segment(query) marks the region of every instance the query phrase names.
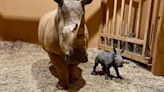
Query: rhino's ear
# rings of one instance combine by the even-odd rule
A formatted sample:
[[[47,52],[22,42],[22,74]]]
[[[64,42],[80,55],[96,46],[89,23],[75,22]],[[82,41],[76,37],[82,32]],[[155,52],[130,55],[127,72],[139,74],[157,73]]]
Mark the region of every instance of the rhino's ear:
[[[81,0],[81,3],[84,5],[89,4],[93,1],[91,0]]]
[[[63,4],[63,0],[53,0],[57,3],[59,4],[57,5],[62,5]]]
[[[116,49],[114,47],[113,49],[114,53],[117,53]]]

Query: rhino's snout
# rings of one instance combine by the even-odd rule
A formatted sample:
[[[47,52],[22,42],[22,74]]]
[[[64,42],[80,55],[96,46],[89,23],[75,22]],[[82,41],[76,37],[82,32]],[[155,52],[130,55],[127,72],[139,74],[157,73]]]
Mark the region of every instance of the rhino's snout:
[[[74,50],[72,49],[70,49],[65,55],[66,59],[68,60],[72,58],[74,54]]]
[[[86,52],[81,53],[83,52],[79,53],[81,52],[77,52],[73,50],[72,49],[69,53],[65,54],[65,60],[68,61],[68,62],[73,64],[74,63],[86,63],[88,61],[88,57],[86,56],[88,56]]]

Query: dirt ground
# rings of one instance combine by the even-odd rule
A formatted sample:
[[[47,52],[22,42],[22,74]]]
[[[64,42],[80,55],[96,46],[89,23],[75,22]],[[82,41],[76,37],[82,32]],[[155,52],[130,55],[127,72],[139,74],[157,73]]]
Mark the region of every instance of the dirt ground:
[[[10,42],[4,41],[6,42],[0,42],[0,92],[64,92],[66,91],[56,89],[56,84],[58,80],[58,79],[53,76],[52,75],[49,70],[49,65],[50,67],[49,61],[50,61],[45,51],[38,45],[31,44],[19,41],[14,42]],[[155,76],[150,72],[139,65],[136,64],[132,62],[129,64],[124,65],[124,67],[119,69],[120,73],[120,74],[123,78],[123,80],[113,78],[112,80],[105,80],[103,75],[98,75],[94,76],[90,74],[94,63],[94,59],[99,50],[95,49],[90,49],[88,50],[89,56],[89,62],[84,64],[81,64],[80,67],[83,71],[83,76],[86,82],[86,84],[82,89],[81,87],[80,92],[164,92],[164,77]],[[111,75],[112,75],[116,76],[115,72],[113,68],[111,68]],[[99,66],[98,71],[102,68]]]

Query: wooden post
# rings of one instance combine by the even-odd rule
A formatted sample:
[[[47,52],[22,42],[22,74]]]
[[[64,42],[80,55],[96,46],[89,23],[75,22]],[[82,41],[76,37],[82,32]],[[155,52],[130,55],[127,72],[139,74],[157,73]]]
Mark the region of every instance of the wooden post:
[[[110,31],[109,21],[109,17],[110,11],[109,10],[111,9],[107,8],[109,7],[108,4],[108,0],[106,2],[106,9],[107,7],[106,11],[106,26],[107,34],[109,34],[111,30]]]
[[[101,19],[99,28],[99,32],[102,33],[103,33],[104,29],[104,23],[105,19],[104,21],[105,8],[104,3],[105,5],[105,0],[102,0],[101,5],[101,17],[100,15]]]
[[[104,17],[105,11],[105,7],[104,3],[105,5],[105,0],[102,0],[101,3],[101,16],[100,14],[101,19],[99,29],[99,34],[105,33],[104,32],[104,20],[105,22]],[[99,40],[98,44],[100,45],[102,41],[102,40],[99,36]]]
[[[152,2],[152,0],[148,0],[148,4],[146,16],[146,22],[145,27],[144,40],[143,48],[142,55],[145,55],[146,47],[148,34],[149,28],[150,16],[151,8],[152,4],[151,6]]]
[[[115,32],[115,28],[116,24],[115,26],[116,22],[116,17],[117,5],[117,0],[114,0],[114,10],[113,14],[112,27],[111,34],[113,34],[114,36]],[[113,39],[111,39],[111,45],[113,48],[114,44]]]
[[[109,11],[108,4],[108,0],[105,0],[105,10],[106,14],[105,27],[105,33],[108,34],[110,30],[109,29],[109,25],[108,27],[109,21]],[[105,38],[105,43],[107,46],[108,42],[108,38]]]
[[[136,27],[137,25],[136,29],[136,33],[135,38],[138,38],[139,34],[140,27],[141,15],[142,4],[142,0],[139,0],[138,12],[137,17],[137,23]]]
[[[121,5],[121,16],[120,25],[117,35],[121,36],[122,34],[122,29],[123,25],[122,27],[123,23],[124,11],[125,4],[125,0],[122,0]],[[118,48],[120,48],[121,47],[121,43],[118,39]]]
[[[138,39],[140,27],[141,15],[142,4],[142,0],[139,0],[138,12],[137,17],[136,32],[135,37],[137,39]],[[136,43],[134,46],[134,50],[136,50]]]
[[[153,7],[153,12],[151,22],[151,27],[150,25],[151,29],[150,28],[151,32],[150,35],[152,36],[149,37],[150,43],[149,41],[150,45],[150,56],[154,55],[153,54],[154,43],[155,39],[153,39],[155,36],[155,29],[157,28],[157,24],[158,20],[157,19],[159,7],[160,3],[159,5],[160,1],[159,3],[160,0],[154,0]]]
[[[129,36],[130,28],[131,17],[132,13],[131,15],[132,11],[132,8],[133,0],[130,0],[129,8],[128,19],[128,25],[127,36]]]
[[[108,25],[107,25],[109,17],[109,13],[107,9],[107,0],[104,0],[104,4],[105,4],[104,8],[105,12],[104,15],[105,13],[105,21],[104,19],[105,23],[104,33],[108,33]]]
[[[125,4],[125,0],[122,0],[121,9],[121,20],[120,31],[119,29],[120,33],[119,31],[120,35],[122,35],[122,31],[123,23],[124,12]]]
[[[117,0],[114,0],[114,6],[113,19],[113,30],[112,28],[113,33],[111,34],[115,34],[115,33],[116,29],[115,31],[116,23],[116,17],[117,5]],[[117,32],[116,32],[117,35],[119,33]]]
[[[133,0],[130,0],[129,5],[128,20],[127,30],[125,31],[126,37],[129,37],[130,27],[131,17],[132,13],[131,15],[132,11],[132,8]],[[128,49],[128,42],[125,42],[125,49]]]
[[[159,0],[160,2],[158,6],[160,6],[159,13],[158,11],[159,20],[157,25],[156,34],[155,41],[154,45],[155,43],[154,50],[153,59],[152,70],[151,70],[154,75],[164,75],[164,55],[163,57],[164,53],[164,42],[163,44],[164,40],[164,2],[163,0]]]

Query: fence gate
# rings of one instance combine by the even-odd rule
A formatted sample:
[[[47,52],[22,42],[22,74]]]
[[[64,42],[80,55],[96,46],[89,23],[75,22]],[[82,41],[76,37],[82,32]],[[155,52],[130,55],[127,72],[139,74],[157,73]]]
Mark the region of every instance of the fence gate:
[[[151,65],[151,54],[150,52],[151,48],[150,46],[152,38],[150,30],[150,25],[151,11],[153,0],[102,0],[101,8],[102,8],[102,19],[99,32],[100,36],[99,44],[99,48],[104,50],[111,51],[113,50],[113,46],[114,47],[118,49],[125,49],[125,52],[123,53],[123,57],[124,56],[131,59],[144,63],[148,65]]]

